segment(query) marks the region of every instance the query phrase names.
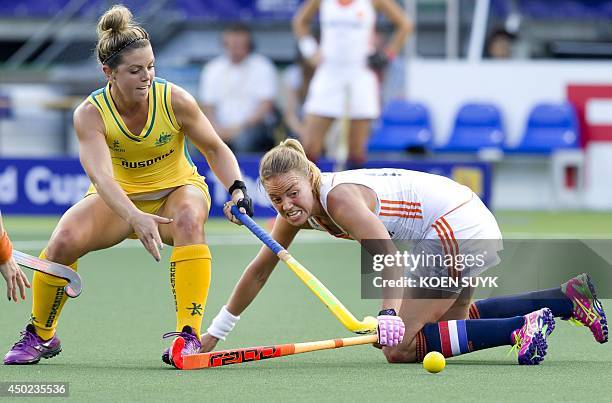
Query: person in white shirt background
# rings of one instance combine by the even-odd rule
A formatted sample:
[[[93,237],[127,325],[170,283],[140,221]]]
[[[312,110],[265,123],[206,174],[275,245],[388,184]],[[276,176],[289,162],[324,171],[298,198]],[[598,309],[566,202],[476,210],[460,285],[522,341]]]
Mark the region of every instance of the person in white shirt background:
[[[200,79],[199,97],[205,113],[222,139],[236,152],[248,152],[267,151],[273,144],[274,104],[277,94],[277,74],[273,63],[266,57],[254,51],[254,44],[249,27],[240,22],[227,27],[222,35],[224,54],[215,58],[204,66]]]

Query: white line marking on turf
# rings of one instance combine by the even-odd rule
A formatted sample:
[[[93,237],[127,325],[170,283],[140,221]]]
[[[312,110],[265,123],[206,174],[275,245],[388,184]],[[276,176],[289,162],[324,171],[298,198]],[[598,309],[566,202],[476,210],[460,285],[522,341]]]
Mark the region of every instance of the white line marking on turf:
[[[528,240],[535,239],[539,240],[546,239],[570,239],[583,240],[594,239],[601,240],[612,239],[612,233],[608,234],[568,233],[544,233],[514,232],[506,232],[503,239],[509,239]],[[250,234],[218,234],[214,235],[207,235],[207,243],[211,246],[238,246],[261,245],[260,241]],[[312,231],[298,234],[296,243],[313,244],[335,242],[346,242],[346,240],[330,237],[326,234]],[[13,241],[15,248],[19,250],[39,250],[43,248],[47,245],[47,240],[31,240],[27,241]],[[124,241],[113,247],[123,249],[134,249],[143,247],[138,240],[129,239]]]
[[[207,244],[211,246],[237,246],[262,245],[261,241],[252,235],[246,234],[219,234],[217,235],[207,235]],[[298,234],[297,243],[310,244],[326,243],[331,242],[346,242],[346,240],[331,238],[325,233],[308,233]],[[13,241],[14,247],[19,250],[39,250],[47,246],[47,240],[30,240],[28,241]],[[128,239],[112,247],[114,248],[129,249],[143,248],[142,244],[138,240]]]

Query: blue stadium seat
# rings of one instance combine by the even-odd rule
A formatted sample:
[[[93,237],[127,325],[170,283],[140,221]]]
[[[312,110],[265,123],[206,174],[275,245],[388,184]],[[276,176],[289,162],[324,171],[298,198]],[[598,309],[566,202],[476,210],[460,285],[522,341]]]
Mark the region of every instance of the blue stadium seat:
[[[529,115],[521,142],[518,146],[507,150],[512,152],[548,154],[556,149],[565,148],[575,148],[579,147],[579,134],[578,123],[575,109],[570,103],[566,102],[560,104],[546,103],[537,104],[531,111]]]
[[[501,114],[500,110],[496,105],[489,103],[469,103],[462,106],[459,110],[456,116],[454,126],[449,141],[445,145],[438,149],[438,151],[451,152],[477,152],[483,149],[501,149],[505,138]]]
[[[427,148],[431,145],[433,138],[429,113],[426,107],[421,103],[404,101],[406,100],[397,99],[391,101],[384,106],[378,126],[374,128],[369,144],[369,151],[405,151],[414,148]]]

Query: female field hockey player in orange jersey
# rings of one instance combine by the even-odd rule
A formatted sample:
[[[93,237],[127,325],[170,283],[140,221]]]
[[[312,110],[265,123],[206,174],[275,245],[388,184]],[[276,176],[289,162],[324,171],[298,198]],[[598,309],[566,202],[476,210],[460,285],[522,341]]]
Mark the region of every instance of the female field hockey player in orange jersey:
[[[105,87],[93,92],[74,112],[74,123],[79,143],[80,160],[92,183],[87,196],[72,207],[63,215],[41,257],[76,268],[77,259],[91,251],[108,248],[131,236],[137,237],[156,261],[160,260],[160,249],[163,243],[174,246],[170,261],[170,281],[176,309],[176,332],[169,335],[180,335],[187,341],[183,354],[200,350],[199,333],[210,282],[211,254],[205,242],[204,225],[207,219],[211,201],[206,184],[186,153],[186,136],[197,146],[218,178],[229,190],[232,200],[252,215],[252,203],[247,194],[235,156],[218,136],[192,96],[181,88],[155,76],[155,60],[148,33],[133,22],[131,12],[123,6],[113,6],[99,20],[96,53],[108,82]],[[62,349],[56,333],[57,321],[66,299],[63,290],[64,281],[37,272],[34,276],[32,318],[19,340],[4,358],[4,364],[29,364],[58,354]],[[170,364],[167,349],[161,358]]]
[[[384,254],[394,252],[386,240],[415,240],[415,253],[421,250],[447,255],[446,249],[454,256],[481,253],[485,255],[480,273],[499,262],[497,253],[501,247],[501,234],[493,215],[471,190],[445,177],[419,172],[396,169],[366,169],[323,174],[307,157],[298,140],[287,140],[267,153],[260,163],[260,179],[278,214],[271,236],[287,249],[300,229],[320,229],[336,236],[357,240],[369,251],[372,246],[367,240],[380,240]],[[391,316],[398,314],[405,324],[405,336],[399,345],[388,344],[383,350],[388,362],[413,362],[422,360],[427,351],[438,351],[449,357],[491,347],[516,344],[519,364],[537,364],[542,361],[547,349],[546,338],[554,328],[554,316],[575,319],[589,328],[599,343],[607,341],[607,321],[588,275],[581,274],[559,287],[515,296],[486,299],[471,305],[471,288],[439,289],[435,299],[414,298],[409,289],[400,297],[383,293],[382,315]],[[233,329],[241,314],[256,296],[267,280],[279,259],[265,245],[246,269],[227,303],[215,318],[202,339],[203,351],[210,350]],[[432,270],[429,275],[443,274],[458,266],[442,264],[423,268]]]
[[[2,217],[0,213],[0,272],[7,284],[7,297],[10,302],[11,298],[13,301],[18,302],[17,294],[18,290],[23,301],[26,298],[25,289],[30,287],[30,284],[26,276],[14,260],[12,256],[13,246],[3,225]]]

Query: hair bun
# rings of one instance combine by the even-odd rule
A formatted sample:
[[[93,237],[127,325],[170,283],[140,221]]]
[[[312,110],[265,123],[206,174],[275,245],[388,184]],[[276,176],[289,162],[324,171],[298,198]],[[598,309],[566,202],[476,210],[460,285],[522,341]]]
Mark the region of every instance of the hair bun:
[[[97,29],[99,35],[106,33],[112,34],[121,32],[127,29],[130,25],[132,21],[132,14],[129,9],[122,5],[115,5],[105,12],[103,16],[100,19]]]

